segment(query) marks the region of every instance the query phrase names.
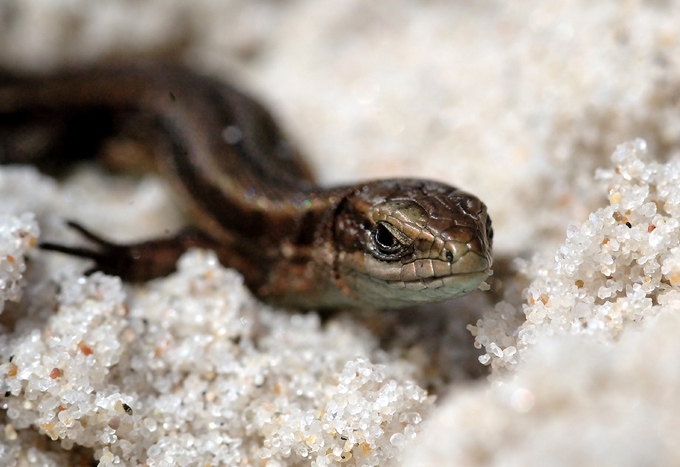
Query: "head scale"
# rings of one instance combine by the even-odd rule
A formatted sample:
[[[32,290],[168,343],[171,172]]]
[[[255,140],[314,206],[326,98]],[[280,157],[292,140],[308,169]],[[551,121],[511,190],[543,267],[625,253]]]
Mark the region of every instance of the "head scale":
[[[387,307],[400,307],[444,300],[464,295],[476,289],[490,274],[491,250],[493,233],[485,205],[476,197],[452,187],[434,182],[402,179],[367,183],[346,197],[338,207],[335,218],[334,235],[338,250],[335,267],[336,277],[343,288],[364,306]]]

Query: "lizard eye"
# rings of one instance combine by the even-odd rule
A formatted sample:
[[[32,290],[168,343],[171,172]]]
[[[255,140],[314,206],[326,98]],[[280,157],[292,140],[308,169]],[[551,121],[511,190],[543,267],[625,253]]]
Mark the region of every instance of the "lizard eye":
[[[491,218],[487,215],[486,220],[486,226],[485,226],[488,240],[489,242],[490,247],[491,246],[493,239],[494,233],[493,231]]]
[[[394,255],[403,250],[404,246],[397,238],[390,228],[385,223],[379,222],[373,233],[373,240],[377,249],[376,253],[384,257]]]

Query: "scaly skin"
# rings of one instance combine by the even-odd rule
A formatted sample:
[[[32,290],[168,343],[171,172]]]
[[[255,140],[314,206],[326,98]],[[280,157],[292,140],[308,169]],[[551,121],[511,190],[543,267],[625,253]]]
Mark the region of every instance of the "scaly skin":
[[[177,233],[174,237],[126,245],[114,245],[74,223],[71,224],[95,245],[85,248],[43,243],[43,248],[93,258],[96,268],[129,281],[142,281],[170,273],[182,252],[192,246],[214,249],[223,265],[239,269],[254,294],[274,304],[298,308],[367,307],[392,308],[449,299],[474,291],[489,274],[491,264],[492,228],[485,206],[477,197],[441,183],[409,179],[378,180],[350,186],[325,188],[315,185],[309,171],[268,114],[258,103],[230,86],[176,65],[141,64],[92,68],[41,77],[16,77],[0,82],[0,163],[23,162],[95,153],[96,142],[123,122],[133,119],[138,137],[155,145],[158,168],[174,182],[195,217],[197,227]],[[25,145],[26,134],[39,134],[41,144]]]

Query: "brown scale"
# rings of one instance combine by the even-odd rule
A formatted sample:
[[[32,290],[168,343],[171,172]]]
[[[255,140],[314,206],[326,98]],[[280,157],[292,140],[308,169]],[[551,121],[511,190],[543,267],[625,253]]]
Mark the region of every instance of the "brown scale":
[[[261,105],[231,86],[176,65],[145,63],[67,71],[49,76],[9,77],[0,80],[0,163],[49,163],[62,168],[67,158],[90,156],[99,153],[128,153],[118,163],[136,169],[144,158],[124,143],[100,150],[105,137],[123,127],[133,128],[134,139],[152,149],[159,172],[173,181],[196,225],[171,237],[124,245],[110,243],[74,222],[69,223],[93,246],[77,247],[43,242],[42,248],[94,259],[94,268],[130,281],[143,281],[172,272],[179,256],[190,246],[214,249],[223,265],[240,270],[253,293],[274,304],[298,308],[370,307],[400,307],[457,297],[473,290],[488,276],[491,264],[492,227],[484,204],[472,195],[438,182],[408,179],[378,180],[345,187],[323,188],[315,185],[309,169]]]

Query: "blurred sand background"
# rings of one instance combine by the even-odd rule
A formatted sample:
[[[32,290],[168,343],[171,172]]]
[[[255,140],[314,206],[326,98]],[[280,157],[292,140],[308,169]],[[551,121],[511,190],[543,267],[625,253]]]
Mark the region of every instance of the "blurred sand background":
[[[355,0],[220,1],[216,0],[98,1],[0,0],[0,65],[8,69],[44,72],[65,66],[132,57],[171,57],[240,84],[266,104],[306,155],[322,184],[398,176],[431,178],[464,188],[485,200],[494,223],[496,256],[500,259],[528,258],[537,253],[548,259],[565,237],[566,226],[584,222],[591,211],[609,204],[608,195],[592,178],[596,168],[611,167],[610,156],[619,143],[645,137],[650,153],[662,161],[676,156],[680,147],[680,2],[671,0],[590,1],[494,1],[394,0],[372,3]],[[465,327],[484,313],[500,313],[492,307],[499,297],[479,293],[432,312],[433,328],[447,331],[431,336],[442,360],[434,364],[407,345],[409,361],[425,360],[424,368],[436,367],[439,374],[422,377],[420,384],[431,384],[449,399],[440,408],[455,426],[440,425],[424,432],[431,445],[414,449],[404,465],[415,465],[416,459],[427,465],[618,465],[669,465],[649,454],[667,445],[652,435],[633,443],[634,431],[598,441],[628,413],[621,409],[646,398],[636,394],[615,404],[612,418],[588,438],[588,429],[602,420],[581,415],[579,421],[560,411],[560,399],[542,406],[544,418],[523,418],[525,393],[515,387],[489,401],[483,395],[497,384],[510,384],[512,376],[498,376],[494,385],[477,378],[484,372]],[[150,180],[135,196],[127,194],[125,180],[102,186],[100,177],[87,173],[76,178],[74,191],[89,194],[77,208],[89,217],[102,210],[102,202],[121,205],[92,220],[121,239],[150,235],[181,224],[171,202],[154,196],[166,189]],[[522,382],[536,384],[529,394],[562,394],[541,384],[548,378],[560,389],[608,371],[624,371],[625,359],[580,373],[573,370],[606,350],[583,351],[583,344],[559,341],[527,365]],[[551,425],[544,445],[517,442],[512,426],[537,436],[544,422]],[[508,282],[505,299],[518,308],[521,289],[526,282]],[[639,367],[611,388],[589,388],[603,397],[625,381],[636,381]],[[576,406],[585,393],[564,396],[565,408]],[[509,429],[486,439],[483,431],[504,424]],[[424,324],[412,339],[425,341],[431,330]],[[389,326],[382,321],[377,335],[389,342]],[[584,435],[576,446],[567,441],[573,431]],[[657,340],[649,334],[641,346],[649,350]],[[140,209],[135,217],[125,207],[133,200]],[[486,405],[502,407],[484,419]],[[453,357],[440,349],[462,346]],[[110,189],[119,189],[117,199],[107,199]],[[655,406],[649,413],[661,414],[663,407]],[[587,413],[596,398],[584,402]],[[428,319],[425,310],[413,320]],[[448,429],[456,440],[441,436]],[[584,455],[572,457],[571,447]],[[617,336],[609,344],[622,345]]]

